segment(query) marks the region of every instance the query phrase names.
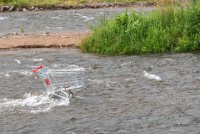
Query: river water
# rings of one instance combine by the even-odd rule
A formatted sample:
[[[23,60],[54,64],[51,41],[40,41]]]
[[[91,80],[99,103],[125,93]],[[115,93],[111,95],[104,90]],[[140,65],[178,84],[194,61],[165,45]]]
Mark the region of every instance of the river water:
[[[0,121],[0,134],[16,134],[29,133],[33,134],[37,133],[50,134],[113,134],[154,133],[179,134],[188,133],[196,134],[200,132],[200,89],[200,55],[188,53],[182,54],[146,55],[142,56],[121,56],[107,57],[81,53],[76,49],[23,49],[21,50],[0,51],[0,56]],[[75,97],[69,101],[55,101],[50,99],[42,94],[44,88],[40,80],[34,79],[31,75],[31,70],[36,66],[41,64],[53,69],[64,68],[70,65],[75,65],[85,69],[85,73],[84,78],[85,84],[80,90],[74,90]]]
[[[53,32],[77,32],[86,31],[90,29],[90,27],[99,22],[103,17],[109,18],[123,12],[128,11],[136,10],[138,12],[145,12],[150,11],[154,8],[147,7],[145,8],[113,8],[93,9],[89,9],[69,10],[65,10],[45,11],[41,11],[23,12],[1,13],[0,16],[0,35],[4,35],[12,33],[18,33],[22,32],[29,33]]]
[[[123,56],[107,57],[81,53],[76,49],[21,49],[17,50],[0,51],[0,134],[16,134],[29,133],[33,134],[37,133],[48,134],[114,134],[153,133],[180,134],[187,133],[198,134],[200,131],[200,92],[199,88],[200,78],[200,55],[188,53],[182,54],[146,55],[140,56]],[[87,31],[91,25],[98,23],[103,16],[110,17],[127,10],[124,8],[110,8],[106,9],[92,9],[71,10],[65,11],[61,10],[40,12],[26,12],[0,13],[0,35],[4,35],[19,32],[23,29],[25,33],[58,32],[74,32]],[[39,65],[44,65],[52,69],[64,69],[70,66],[85,68],[84,84],[81,88],[72,90],[75,94],[75,98],[68,100],[53,100],[43,94],[45,88],[40,79],[33,79],[31,70]],[[151,11],[153,8],[135,8],[136,11]]]

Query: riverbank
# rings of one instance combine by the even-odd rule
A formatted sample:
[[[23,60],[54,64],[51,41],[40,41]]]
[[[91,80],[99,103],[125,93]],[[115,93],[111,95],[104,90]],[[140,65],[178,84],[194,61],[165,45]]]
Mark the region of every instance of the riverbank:
[[[100,19],[106,16],[106,18],[111,18],[121,13],[125,12],[128,8],[104,8],[102,9],[91,9],[69,10],[40,11],[26,12],[13,12],[9,13],[9,12],[0,14],[0,22],[1,26],[0,31],[0,49],[25,48],[36,48],[36,47],[40,48],[44,47],[59,48],[61,43],[61,47],[78,47],[80,44],[82,38],[87,35],[87,31],[90,31],[91,26],[98,24]],[[149,12],[154,9],[150,7],[146,8],[131,8],[127,10],[130,11],[135,10],[138,12]]]
[[[70,47],[75,48],[79,47],[82,39],[86,37],[89,33],[90,32],[75,32],[73,33],[54,33],[28,34],[18,34],[14,35],[14,34],[7,35],[0,37],[0,50],[4,50],[16,48],[59,48]]]
[[[54,10],[61,10],[78,9],[96,9],[101,8],[118,7],[150,7],[155,6],[158,4],[154,2],[126,2],[122,3],[122,2],[113,3],[107,2],[103,2],[105,3],[94,3],[76,4],[71,4],[73,5],[67,4],[49,4],[51,5],[45,4],[35,4],[25,5],[27,4],[22,5],[18,6],[20,5],[11,4],[5,5],[0,5],[0,12],[5,12],[22,11],[37,11]]]

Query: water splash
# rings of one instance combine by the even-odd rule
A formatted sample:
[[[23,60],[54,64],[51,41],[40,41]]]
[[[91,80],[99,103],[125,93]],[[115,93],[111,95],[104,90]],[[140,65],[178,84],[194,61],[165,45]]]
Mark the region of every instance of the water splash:
[[[20,71],[18,71],[19,74],[27,76],[25,75],[29,76],[32,75],[32,72],[24,70]]]
[[[39,62],[45,60],[41,58],[37,58],[39,59],[32,59],[32,61]]]
[[[30,93],[25,93],[23,97],[18,99],[9,99],[5,98],[1,100],[0,101],[0,112],[6,111],[8,110],[12,110],[16,108],[19,108],[21,112],[26,112],[34,114],[37,114],[43,112],[47,112],[53,108],[53,107],[60,106],[65,106],[69,105],[70,102],[69,99],[63,100],[56,100],[49,98],[49,96],[44,94],[38,95],[34,95]]]
[[[51,19],[62,19],[61,16],[52,16]]]
[[[89,20],[94,20],[96,18],[87,16],[77,13],[73,14],[76,15],[74,17],[78,16],[83,19],[84,22],[91,21]]]
[[[1,76],[1,74],[4,75],[6,77],[10,77],[11,75],[9,74],[14,74],[12,73],[17,74],[18,74],[26,76],[28,76],[32,75],[32,72],[25,70],[13,70],[9,71],[0,73]]]
[[[82,16],[80,17],[85,20],[83,21],[86,22],[94,19],[94,17]]]
[[[144,76],[149,79],[153,79],[159,81],[162,79],[158,76],[153,74],[151,74],[145,71],[143,71]]]
[[[21,64],[21,61],[17,59],[13,60],[19,64]]]
[[[1,17],[0,15],[0,20],[4,20],[8,18],[6,17]]]
[[[6,77],[10,77],[10,74],[8,73],[5,74]]]
[[[132,61],[128,62],[126,62],[122,64],[119,65],[119,67],[127,66],[132,64],[134,62]]]
[[[37,95],[29,93],[25,93],[23,96],[23,97],[16,99],[11,99],[3,98],[5,99],[0,99],[0,113],[7,113],[7,111],[13,112],[11,111],[16,111],[25,112],[33,114],[37,114],[43,112],[47,112],[53,108],[53,107],[60,106],[65,106],[69,105],[70,101],[69,102],[69,97],[66,97],[66,100],[58,100],[50,98],[47,94],[43,94]],[[64,69],[50,69],[50,71],[53,75],[51,76],[55,78],[58,80],[52,79],[52,83],[54,81],[55,84],[59,82],[60,85],[64,85],[67,84],[66,89],[67,90],[79,89],[80,88],[84,86],[84,79],[82,76],[85,70],[85,68],[77,66],[78,65],[70,65]],[[5,76],[9,77],[11,75],[8,73],[15,73],[23,75],[32,75],[32,72],[29,72],[25,70],[12,70],[12,71],[4,73]]]
[[[63,27],[57,27],[57,29],[63,29]]]

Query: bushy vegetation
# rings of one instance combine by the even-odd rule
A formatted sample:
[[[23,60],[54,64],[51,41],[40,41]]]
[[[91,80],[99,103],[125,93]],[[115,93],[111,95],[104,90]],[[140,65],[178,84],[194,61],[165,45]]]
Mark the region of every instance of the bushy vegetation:
[[[147,15],[141,14],[134,12],[130,14],[126,12],[110,20],[105,20],[99,25],[92,29],[92,35],[86,38],[83,42],[81,49],[84,52],[92,52],[100,54],[115,55],[120,55],[152,53],[175,52],[179,52],[200,51],[200,4],[196,3],[189,7],[180,8],[168,7],[163,8],[159,10],[153,12]]]
[[[197,2],[198,1],[194,2],[194,4],[192,8],[192,10],[189,10],[188,23],[187,29],[186,32],[187,30],[187,35],[189,42],[188,41],[189,46],[192,46],[193,50],[200,50],[200,2],[197,3]]]

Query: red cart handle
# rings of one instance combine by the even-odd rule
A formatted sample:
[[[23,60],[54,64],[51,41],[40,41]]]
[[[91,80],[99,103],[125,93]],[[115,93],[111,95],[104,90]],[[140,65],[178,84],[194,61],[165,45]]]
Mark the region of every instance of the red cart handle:
[[[34,73],[35,73],[39,71],[39,69],[46,67],[42,65],[40,66],[39,66],[31,71],[33,72]]]

